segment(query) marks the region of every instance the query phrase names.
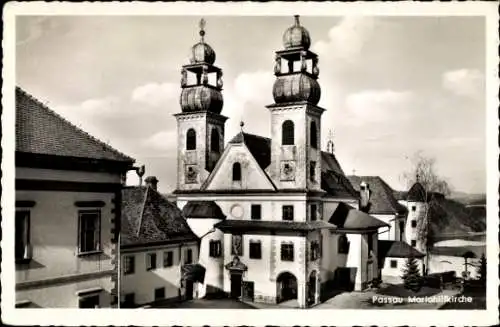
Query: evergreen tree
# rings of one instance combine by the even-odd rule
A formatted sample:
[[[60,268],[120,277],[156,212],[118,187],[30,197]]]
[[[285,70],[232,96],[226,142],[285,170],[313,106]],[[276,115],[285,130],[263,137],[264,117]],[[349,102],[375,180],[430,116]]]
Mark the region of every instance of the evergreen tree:
[[[486,258],[484,252],[481,256],[478,268],[477,269],[477,273],[481,282],[481,285],[485,286],[486,284]]]
[[[409,257],[406,261],[404,266],[402,270],[403,272],[402,278],[404,282],[404,287],[414,292],[418,292],[422,286],[423,281],[419,270],[418,263],[417,259],[413,257]]]

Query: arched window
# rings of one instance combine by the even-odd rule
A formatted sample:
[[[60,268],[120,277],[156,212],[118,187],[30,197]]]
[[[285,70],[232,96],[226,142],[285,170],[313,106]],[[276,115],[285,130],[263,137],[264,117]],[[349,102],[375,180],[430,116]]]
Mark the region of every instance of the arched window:
[[[220,148],[219,139],[220,141],[219,133],[217,129],[215,128],[213,128],[211,132],[210,149],[214,152],[219,152]]]
[[[186,150],[195,150],[196,148],[196,133],[194,129],[190,129],[187,131],[186,140]]]
[[[317,144],[317,129],[315,121],[312,121],[310,127],[310,146],[315,149],[317,149],[318,145]]]
[[[292,121],[288,120],[282,124],[282,145],[293,145],[294,143],[294,124]]]
[[[235,181],[241,181],[241,166],[239,162],[233,164],[232,173],[232,180]]]

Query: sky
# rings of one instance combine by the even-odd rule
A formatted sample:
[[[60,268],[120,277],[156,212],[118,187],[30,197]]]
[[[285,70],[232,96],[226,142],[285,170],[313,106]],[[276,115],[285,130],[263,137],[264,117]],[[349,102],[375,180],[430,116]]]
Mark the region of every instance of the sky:
[[[411,167],[411,158],[417,151],[435,159],[437,173],[448,181],[455,191],[482,193],[486,191],[485,17],[433,16],[303,16],[299,19],[309,32],[312,40],[311,50],[319,55],[319,81],[322,91],[320,106],[326,109],[322,117],[322,145],[324,149],[331,130],[337,158],[347,175],[381,175],[394,189],[403,190],[409,186],[400,176]],[[177,145],[175,113],[181,112],[179,103],[181,67],[189,62],[191,46],[199,41],[198,16],[17,16],[16,21],[16,84],[80,127],[146,166],[146,175],[157,176],[161,192],[171,192],[176,186]],[[205,41],[216,51],[216,65],[224,71],[224,107],[221,113],[227,117],[225,137],[227,141],[239,131],[239,122],[244,120],[244,131],[270,137],[270,115],[265,106],[272,103],[274,52],[283,49],[282,34],[293,22],[292,16],[206,16]],[[131,171],[128,184],[137,184],[137,177]]]

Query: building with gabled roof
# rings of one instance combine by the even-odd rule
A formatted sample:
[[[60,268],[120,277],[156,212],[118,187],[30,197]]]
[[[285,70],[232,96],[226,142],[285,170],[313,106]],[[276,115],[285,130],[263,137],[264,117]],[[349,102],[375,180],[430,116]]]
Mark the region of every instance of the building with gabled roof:
[[[15,205],[16,307],[74,307],[78,308],[111,307],[117,305],[118,285],[118,241],[121,213],[121,192],[127,170],[132,169],[133,159],[91,136],[56,113],[17,86],[15,93],[16,131],[15,163],[16,167],[15,186]]]
[[[158,192],[157,187],[158,180],[154,177],[147,177],[145,186],[127,186],[122,191],[122,230],[120,243],[121,249],[121,297],[122,307],[134,307],[148,305],[153,303],[183,300],[192,296],[193,292],[181,287],[181,266],[195,264],[198,257],[198,238],[189,227],[180,209]]]
[[[201,41],[193,46],[191,63],[182,67],[180,113],[176,114],[178,138],[176,203],[181,208],[190,227],[200,239],[200,254],[198,264],[206,270],[203,282],[191,279],[192,273],[182,277],[184,286],[195,289],[199,298],[217,291],[243,300],[276,303],[296,300],[296,306],[303,308],[319,303],[321,296],[329,288],[349,285],[354,289],[360,290],[379,277],[377,250],[378,229],[389,225],[371,215],[357,210],[360,196],[345,175],[331,147],[329,151],[321,151],[321,117],[325,109],[318,106],[321,94],[317,55],[310,50],[310,35],[295,16],[295,23],[284,32],[284,50],[276,51],[274,75],[276,79],[273,89],[274,103],[267,106],[271,119],[271,138],[243,132],[243,122],[240,131],[224,148],[225,121],[229,118],[222,115],[222,70],[215,65],[215,52],[205,41],[204,20],[200,30]]]

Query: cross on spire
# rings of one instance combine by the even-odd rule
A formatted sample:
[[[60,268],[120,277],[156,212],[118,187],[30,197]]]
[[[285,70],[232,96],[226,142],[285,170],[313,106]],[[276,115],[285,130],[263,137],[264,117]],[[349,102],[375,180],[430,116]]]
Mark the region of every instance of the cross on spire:
[[[327,152],[331,153],[332,155],[334,152],[333,133],[333,131],[331,128],[329,131],[327,145]]]
[[[204,27],[205,29],[206,22],[203,17],[202,19],[201,17],[200,23],[199,21],[199,26],[200,30],[199,34],[201,37],[201,42],[204,42],[204,38],[205,32]]]

